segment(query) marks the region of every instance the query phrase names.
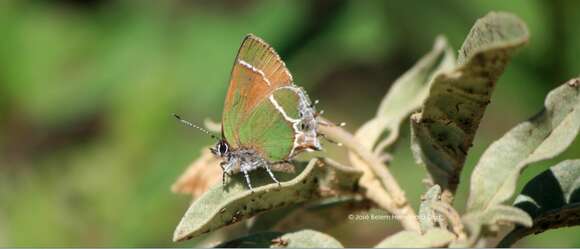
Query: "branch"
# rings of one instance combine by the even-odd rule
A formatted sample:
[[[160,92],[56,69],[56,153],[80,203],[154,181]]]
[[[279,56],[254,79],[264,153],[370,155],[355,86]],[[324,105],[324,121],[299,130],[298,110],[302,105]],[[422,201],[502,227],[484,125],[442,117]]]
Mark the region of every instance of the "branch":
[[[464,229],[463,223],[462,223],[460,215],[458,213],[449,203],[441,201],[436,201],[431,204],[431,208],[438,212],[438,213],[443,214],[449,223],[458,240],[462,240],[466,239],[466,235]]]
[[[321,120],[324,122],[332,124],[330,125],[319,125],[319,132],[331,140],[340,143],[359,156],[363,163],[353,163],[354,166],[360,169],[364,172],[359,184],[366,189],[366,197],[373,201],[386,210],[395,215],[405,229],[408,230],[420,232],[420,226],[415,212],[407,201],[404,193],[386,166],[377,156],[360,144],[352,134],[326,120]]]

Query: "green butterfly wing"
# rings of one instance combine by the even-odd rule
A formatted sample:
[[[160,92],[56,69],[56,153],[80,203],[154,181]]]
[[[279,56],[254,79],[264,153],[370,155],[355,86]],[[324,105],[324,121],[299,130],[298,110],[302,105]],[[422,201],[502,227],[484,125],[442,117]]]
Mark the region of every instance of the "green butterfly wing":
[[[272,48],[260,39],[252,35],[245,37],[233,67],[230,83],[224,106],[224,111],[222,119],[222,135],[233,148],[252,148],[261,153],[264,158],[270,161],[277,161],[286,159],[291,154],[294,147],[294,141],[295,131],[293,125],[273,103],[270,96],[276,101],[277,95],[285,112],[297,114],[298,96],[289,92],[284,87],[292,85],[292,78],[284,63]]]
[[[246,147],[252,148],[260,153],[266,159],[270,161],[279,161],[288,159],[293,153],[296,141],[296,130],[295,123],[299,121],[297,116],[298,110],[297,111],[298,96],[291,90],[282,88],[272,93],[269,97],[260,102],[252,112],[247,119],[240,123],[237,131],[240,145]]]

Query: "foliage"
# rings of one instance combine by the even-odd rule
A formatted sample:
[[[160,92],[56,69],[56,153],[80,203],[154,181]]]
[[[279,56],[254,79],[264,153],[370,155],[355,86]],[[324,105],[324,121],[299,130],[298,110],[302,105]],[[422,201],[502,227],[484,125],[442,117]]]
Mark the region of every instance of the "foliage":
[[[447,202],[452,203],[452,196],[456,191],[460,173],[484,112],[488,105],[497,80],[504,70],[514,51],[528,41],[528,29],[516,16],[499,13],[490,13],[484,18],[478,20],[468,35],[460,50],[455,68],[436,75],[431,84],[428,97],[424,102],[420,112],[412,116],[413,146],[416,159],[425,164],[434,184],[438,184],[443,188],[442,198]]]
[[[355,202],[357,196],[371,202],[372,206],[388,212],[398,219],[404,230],[385,238],[376,247],[468,247],[488,245],[499,233],[501,227],[517,225],[510,238],[553,227],[577,224],[575,195],[580,177],[577,161],[566,161],[528,183],[513,207],[505,204],[513,195],[518,177],[527,165],[551,158],[563,152],[574,140],[580,128],[580,80],[574,79],[553,90],[546,98],[545,108],[532,118],[514,128],[488,147],[471,174],[471,186],[466,212],[462,215],[452,206],[462,168],[496,84],[516,49],[528,41],[528,27],[515,15],[503,12],[492,12],[477,21],[465,40],[456,61],[444,37],[437,37],[432,50],[397,80],[383,100],[375,117],[366,123],[353,136],[338,126],[320,126],[319,131],[327,138],[344,145],[349,152],[351,166],[342,166],[329,159],[313,159],[307,164],[296,161],[297,173],[280,174],[282,185],[273,184],[265,173],[258,176],[260,187],[253,193],[245,187],[240,177],[223,186],[217,184],[194,201],[178,226],[174,238],[175,242],[190,238],[280,207],[281,212],[272,211],[273,215],[262,215],[247,224],[254,227],[262,221],[261,232],[227,242],[220,246],[343,247],[338,241],[330,236],[313,230],[302,230],[285,234],[271,229],[289,213],[305,205],[324,206],[324,202],[336,204],[337,197],[343,197],[342,202]],[[427,170],[429,187],[421,203],[418,217],[408,203],[405,194],[387,167],[392,147],[399,138],[401,124],[415,111],[419,111],[411,116],[412,148],[414,156]],[[542,187],[553,178],[555,188],[544,194]],[[555,203],[546,194],[562,196],[562,201]]]
[[[423,234],[411,231],[402,231],[387,238],[375,246],[377,248],[412,248],[435,247],[444,247],[448,245],[455,237],[455,235],[445,229],[438,228],[434,228],[427,231]]]
[[[280,174],[280,181],[284,182],[280,187],[266,176],[262,174],[257,182],[259,187],[253,192],[248,191],[242,176],[234,177],[224,190],[220,184],[216,185],[194,202],[188,210],[176,230],[174,237],[175,241],[187,239],[200,234],[209,232],[226,225],[232,224],[265,211],[294,204],[298,204],[320,198],[326,198],[353,193],[356,187],[356,183],[360,177],[361,173],[354,169],[336,164],[313,159],[306,165],[296,165],[297,168],[295,174]]]
[[[565,226],[574,226],[580,224],[580,185],[580,160],[566,160],[554,166],[540,174],[526,184],[521,193],[515,200],[513,205],[523,210],[531,216],[533,220],[533,226],[530,227],[518,226],[500,242],[499,246],[505,247],[511,245],[518,240],[528,235],[541,233],[549,229],[553,229]]]
[[[250,235],[223,243],[215,247],[218,248],[233,248],[231,247],[240,248],[250,247],[257,248],[287,248],[285,247],[294,248],[341,248],[343,247],[340,242],[325,234],[311,230],[302,230],[296,232],[284,234],[277,232],[264,232]]]

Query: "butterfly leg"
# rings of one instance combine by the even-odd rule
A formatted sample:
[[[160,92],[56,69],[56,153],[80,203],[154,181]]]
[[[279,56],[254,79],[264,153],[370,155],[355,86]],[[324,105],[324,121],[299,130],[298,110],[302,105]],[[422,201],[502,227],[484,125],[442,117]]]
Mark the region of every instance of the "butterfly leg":
[[[252,193],[254,193],[254,191],[252,187],[248,171],[246,170],[242,170],[246,180],[248,186]]]
[[[222,168],[222,190],[225,191],[226,180],[226,176],[229,178],[231,178],[232,174],[231,170],[232,166],[232,162],[230,161],[223,161],[225,162],[221,162],[220,165]]]
[[[277,180],[270,168],[270,165],[267,163],[265,163],[265,168],[268,173],[273,180],[277,183],[279,187],[281,187],[281,183]]]
[[[227,174],[226,171],[226,163],[227,162],[223,161],[221,163],[220,161],[220,166],[222,169],[222,186],[225,186],[226,174]]]

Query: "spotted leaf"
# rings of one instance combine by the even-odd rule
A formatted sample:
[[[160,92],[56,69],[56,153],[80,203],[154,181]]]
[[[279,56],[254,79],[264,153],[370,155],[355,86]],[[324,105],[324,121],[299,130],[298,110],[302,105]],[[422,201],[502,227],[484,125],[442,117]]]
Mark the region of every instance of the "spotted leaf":
[[[442,200],[451,204],[458,183],[461,170],[481,119],[489,102],[497,80],[504,70],[514,51],[528,41],[528,33],[526,25],[517,17],[511,14],[499,12],[491,12],[476,22],[460,49],[457,64],[453,69],[437,74],[430,86],[428,97],[424,102],[420,113],[412,115],[412,145],[413,153],[416,159],[426,165],[430,177],[434,184],[439,184],[443,190]]]
[[[294,174],[279,173],[277,176],[281,183],[281,187],[274,183],[266,173],[262,171],[251,172],[257,175],[252,177],[256,187],[253,192],[247,189],[243,177],[239,174],[234,176],[226,186],[216,185],[192,203],[180,222],[174,233],[174,241],[185,240],[201,234],[206,233],[253,216],[259,213],[276,208],[332,196],[354,192],[361,174],[358,170],[340,165],[328,160],[314,159],[307,163],[297,163],[296,168],[298,175]]]

